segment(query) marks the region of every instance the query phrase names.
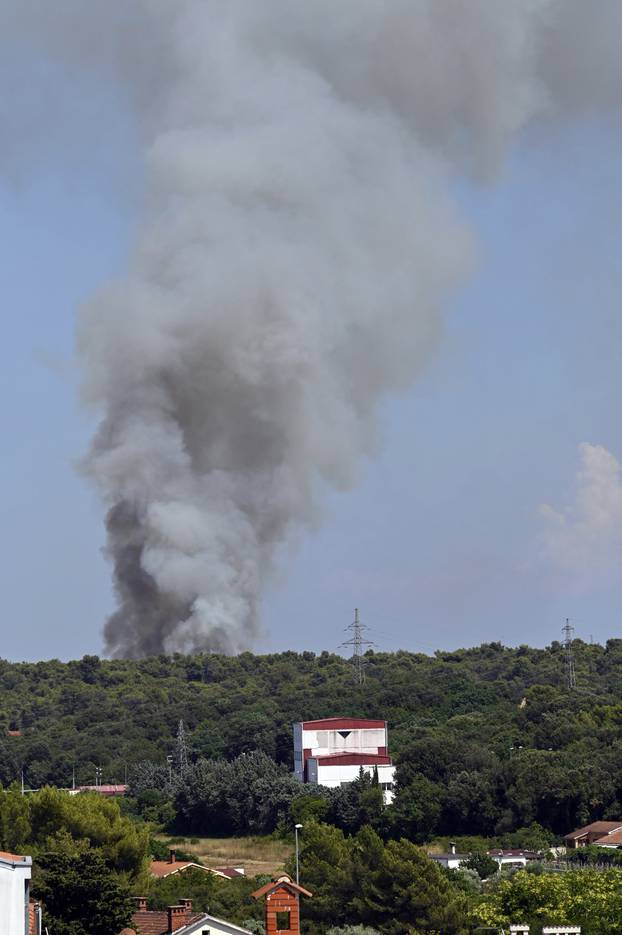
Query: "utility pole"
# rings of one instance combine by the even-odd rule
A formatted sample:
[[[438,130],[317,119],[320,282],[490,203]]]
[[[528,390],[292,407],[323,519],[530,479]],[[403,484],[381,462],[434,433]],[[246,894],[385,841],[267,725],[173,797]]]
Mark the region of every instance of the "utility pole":
[[[352,646],[353,650],[352,658],[353,672],[353,679],[357,684],[362,685],[365,681],[365,671],[366,661],[364,655],[364,647],[370,646],[374,645],[373,642],[364,638],[364,634],[369,628],[360,623],[359,612],[358,607],[355,611],[354,621],[349,626],[344,629],[346,633],[352,632],[352,637],[341,644],[342,647]]]
[[[176,755],[179,774],[182,775],[187,771],[188,765],[188,753],[183,720],[180,719],[178,727],[176,746]]]
[[[563,636],[563,640],[562,644],[564,651],[565,677],[567,689],[571,691],[576,689],[576,675],[573,650],[574,629],[570,623],[569,618],[566,618],[566,622],[562,630]]]

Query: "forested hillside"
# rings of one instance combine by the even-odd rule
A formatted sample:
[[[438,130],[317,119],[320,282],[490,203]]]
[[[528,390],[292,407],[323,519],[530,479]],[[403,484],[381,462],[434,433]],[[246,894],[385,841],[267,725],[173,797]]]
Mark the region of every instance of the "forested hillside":
[[[416,841],[440,834],[502,834],[537,822],[558,834],[585,820],[622,815],[622,640],[610,640],[605,647],[574,642],[579,689],[570,693],[564,686],[563,650],[557,642],[547,649],[508,648],[495,644],[429,656],[407,653],[368,653],[365,686],[354,685],[350,663],[338,656],[326,653],[222,656],[206,655],[105,661],[90,655],[76,662],[0,663],[0,779],[5,786],[23,775],[28,786],[70,785],[74,766],[78,783],[93,782],[96,765],[103,768],[103,782],[144,775],[144,761],[162,765],[174,750],[178,723],[183,718],[192,761],[231,759],[256,749],[289,769],[292,762],[292,721],[338,715],[387,718],[392,752],[398,764],[399,793],[392,811],[394,821]]]

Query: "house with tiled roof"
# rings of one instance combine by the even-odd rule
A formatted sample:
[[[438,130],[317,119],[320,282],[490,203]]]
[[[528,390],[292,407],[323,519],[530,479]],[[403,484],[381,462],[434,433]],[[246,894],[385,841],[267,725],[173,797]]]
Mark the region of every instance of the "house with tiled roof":
[[[614,822],[610,821],[597,821],[574,831],[564,836],[564,840],[568,848],[576,848],[597,843],[602,846],[602,841],[615,833],[622,831],[622,821],[619,820]]]
[[[147,897],[137,897],[137,907],[132,916],[132,928],[123,930],[119,935],[206,935],[252,935],[245,929],[206,913],[197,913],[193,911],[192,900],[182,899],[179,905],[170,906],[164,910],[149,910]]]
[[[621,829],[609,832],[592,842],[596,846],[608,848],[622,848],[622,827]]]
[[[150,870],[152,876],[159,878],[167,877],[174,874],[181,873],[193,868],[222,878],[230,879],[245,875],[244,868],[238,867],[208,867],[192,861],[183,861],[177,860],[176,850],[170,850],[169,859],[164,861],[160,860],[151,861]]]

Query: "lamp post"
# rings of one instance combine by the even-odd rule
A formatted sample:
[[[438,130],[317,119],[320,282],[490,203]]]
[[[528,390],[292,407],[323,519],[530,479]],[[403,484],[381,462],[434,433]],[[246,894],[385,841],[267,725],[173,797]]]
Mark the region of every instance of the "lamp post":
[[[298,832],[302,829],[303,825],[298,823],[299,824],[295,824],[295,851],[296,873],[296,883],[299,884],[299,847]]]
[[[172,773],[173,759],[173,755],[167,755],[166,759],[168,764],[169,776],[169,784],[172,784]]]
[[[95,767],[95,782],[96,788],[99,788],[101,784],[103,768],[99,767]]]

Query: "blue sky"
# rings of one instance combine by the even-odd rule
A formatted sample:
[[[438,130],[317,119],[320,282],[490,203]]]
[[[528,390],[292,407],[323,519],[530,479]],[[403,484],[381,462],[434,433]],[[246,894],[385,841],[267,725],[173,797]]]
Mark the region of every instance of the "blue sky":
[[[580,636],[600,640],[616,635],[622,606],[615,536],[596,546],[615,551],[609,573],[598,574],[554,561],[542,542],[548,526],[538,509],[545,502],[557,510],[574,509],[580,443],[596,444],[622,460],[620,418],[619,231],[622,212],[621,127],[602,119],[533,130],[521,139],[498,178],[487,187],[459,182],[455,193],[480,242],[477,272],[446,313],[446,335],[423,378],[403,398],[387,400],[382,413],[383,445],[376,459],[361,464],[359,483],[351,493],[326,495],[323,525],[280,552],[278,573],[265,594],[259,650],[336,649],[357,605],[379,648],[430,651],[495,640],[543,645],[558,637],[565,616],[571,617]],[[3,314],[1,422],[3,432],[0,581],[5,619],[2,655],[10,659],[71,658],[101,650],[101,626],[113,606],[109,571],[104,555],[103,507],[76,467],[94,427],[94,417],[79,407],[73,348],[76,309],[102,282],[121,272],[140,204],[140,176],[132,127],[113,93],[98,95],[98,132],[84,132],[82,149],[69,152],[42,138],[39,158],[0,181],[0,240],[3,250]],[[79,110],[74,118],[92,130],[92,114]]]

